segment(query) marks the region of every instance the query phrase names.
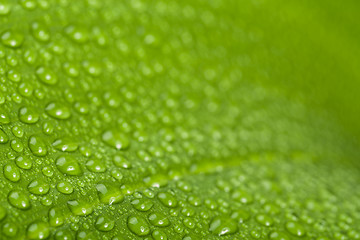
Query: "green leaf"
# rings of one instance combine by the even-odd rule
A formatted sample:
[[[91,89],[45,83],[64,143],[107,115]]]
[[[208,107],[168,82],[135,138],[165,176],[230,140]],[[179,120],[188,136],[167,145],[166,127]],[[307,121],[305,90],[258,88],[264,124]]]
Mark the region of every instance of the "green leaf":
[[[130,239],[268,239],[273,240],[306,239],[313,240],[336,239],[360,239],[360,205],[359,168],[360,110],[358,90],[360,86],[360,31],[358,21],[359,1],[341,1],[189,0],[132,1],[68,0],[0,0],[0,239],[101,239],[105,240]]]

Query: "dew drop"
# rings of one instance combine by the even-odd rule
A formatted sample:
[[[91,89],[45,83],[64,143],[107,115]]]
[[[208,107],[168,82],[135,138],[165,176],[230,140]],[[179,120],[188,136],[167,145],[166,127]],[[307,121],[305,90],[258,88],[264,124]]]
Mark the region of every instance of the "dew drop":
[[[290,221],[285,224],[285,226],[286,230],[290,233],[295,236],[301,237],[305,235],[306,233],[305,229],[304,228],[300,223],[292,221]]]
[[[58,191],[64,194],[71,194],[74,190],[73,185],[72,187],[71,183],[64,181],[57,183],[57,187],[56,185]]]
[[[16,165],[12,163],[9,163],[4,166],[3,174],[4,173],[5,178],[12,182],[18,182],[20,180],[21,176],[20,171]]]
[[[29,139],[28,144],[31,151],[35,156],[41,157],[46,156],[48,151],[47,152],[47,147],[45,143],[41,137],[33,135]]]
[[[136,199],[131,202],[131,203],[135,209],[139,210],[137,211],[141,211],[143,212],[147,211],[151,209],[153,205],[152,201],[148,199]]]
[[[49,68],[47,67],[38,67],[36,71],[36,75],[41,82],[50,85],[55,85],[58,81],[57,75]]]
[[[122,202],[124,200],[124,196],[119,188],[116,187],[103,184],[97,184],[96,187],[100,201],[101,202],[105,204],[109,204],[110,205]]]
[[[170,225],[170,222],[168,218],[163,214],[159,212],[160,213],[153,213],[148,216],[148,218],[151,224],[158,227],[166,227]]]
[[[173,208],[177,206],[177,199],[172,194],[165,192],[159,192],[157,196],[160,201],[164,206]]]
[[[14,207],[18,208],[22,210],[26,210],[30,208],[31,207],[30,200],[27,195],[23,192],[18,190],[12,190],[8,195],[8,200],[10,204]]]
[[[17,48],[21,46],[23,44],[24,40],[24,36],[20,33],[12,30],[8,30],[3,33],[2,32],[1,39],[2,42],[5,46],[13,48]]]
[[[128,148],[130,143],[129,140],[126,135],[114,130],[106,130],[102,135],[102,139],[106,144],[119,150]]]
[[[48,30],[44,24],[40,22],[33,22],[31,25],[31,30],[33,37],[37,40],[41,42],[45,42],[49,40],[50,38],[50,34]]]
[[[66,155],[64,155],[59,157],[58,157],[56,161],[56,166],[59,171],[64,174],[66,174],[72,176],[78,176],[82,174],[82,171],[80,166],[78,162],[74,157]]]
[[[41,221],[34,221],[36,222],[31,223],[27,229],[27,235],[28,239],[34,240],[41,239],[45,239],[49,237],[50,235],[50,229],[48,223]]]
[[[51,208],[49,211],[48,215],[49,217],[49,222],[50,226],[55,227],[56,227],[60,226],[64,224],[64,217],[61,211],[57,208]]]
[[[166,240],[168,239],[166,233],[160,230],[155,230],[152,232],[152,236],[154,240]]]
[[[29,124],[33,124],[38,122],[40,117],[38,113],[33,109],[29,107],[23,107],[19,109],[19,113],[18,115],[21,122]]]
[[[96,229],[98,229],[100,231],[106,232],[111,231],[114,227],[116,222],[108,217],[104,216],[99,216],[96,220],[95,225]]]
[[[209,231],[219,236],[229,235],[230,234],[235,233],[238,229],[237,222],[236,222],[232,219],[226,216],[218,216],[214,218],[213,218],[210,224]]]
[[[139,216],[135,216],[133,215],[128,217],[127,224],[128,228],[135,234],[139,236],[145,236],[149,234],[150,232],[150,228],[147,222],[144,217]]]
[[[269,239],[272,240],[289,240],[289,237],[285,234],[281,232],[278,231],[274,231],[269,234]]]
[[[91,202],[86,202],[85,200],[81,201],[75,200],[70,200],[72,201],[68,201],[67,204],[70,210],[74,215],[79,216],[85,216],[90,215],[93,211],[94,210],[92,205]]]
[[[9,138],[7,134],[1,129],[0,130],[0,144],[4,144],[8,142],[9,140]]]
[[[15,237],[18,231],[18,227],[13,223],[11,223],[7,222],[3,224],[2,228],[2,232],[5,236],[10,237]]]
[[[46,106],[45,110],[48,115],[56,119],[65,120],[70,118],[71,116],[71,112],[69,108],[68,107],[57,102],[51,102]]]
[[[30,157],[24,156],[20,156],[16,158],[15,162],[18,167],[22,169],[28,170],[31,169],[32,165],[32,163],[31,159],[28,158]]]
[[[37,180],[33,180],[28,186],[28,189],[30,193],[38,195],[44,195],[48,193],[50,189],[50,187],[48,183],[42,179],[35,179]]]
[[[67,152],[73,152],[77,150],[79,145],[78,144],[74,139],[65,138],[62,138],[55,140],[52,145],[54,148],[60,151]]]
[[[104,163],[101,160],[97,159],[92,159],[88,161],[87,160],[86,167],[87,169],[92,172],[97,173],[102,173],[106,171],[106,167]]]

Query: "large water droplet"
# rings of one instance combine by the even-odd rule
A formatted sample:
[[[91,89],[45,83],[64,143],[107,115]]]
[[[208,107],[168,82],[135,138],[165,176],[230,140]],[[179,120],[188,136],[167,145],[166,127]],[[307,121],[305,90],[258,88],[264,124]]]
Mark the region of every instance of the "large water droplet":
[[[113,186],[101,184],[95,185],[98,192],[99,198],[102,203],[111,205],[114,204],[122,202],[124,200],[124,196],[120,190],[119,188]]]
[[[30,208],[31,207],[30,200],[27,195],[27,194],[18,190],[13,190],[15,191],[11,191],[8,195],[8,200],[10,204],[14,207],[18,208],[22,210],[26,210]]]
[[[21,176],[20,171],[16,165],[12,163],[9,163],[4,166],[4,174],[5,178],[12,182],[18,182],[20,180]]]
[[[159,212],[155,213],[153,213],[148,216],[148,218],[151,224],[158,227],[165,227],[170,225],[170,222],[166,215],[163,214]]]
[[[28,144],[31,151],[35,156],[42,157],[47,155],[47,147],[44,141],[41,137],[37,136],[34,135],[29,138]]]
[[[36,75],[41,82],[50,85],[55,85],[58,81],[57,75],[49,68],[47,67],[38,67],[36,71]]]
[[[110,146],[120,150],[120,149],[124,149],[128,148],[130,143],[128,137],[124,134],[114,130],[106,130],[102,135],[102,140],[107,144]]]
[[[106,232],[110,231],[114,228],[115,224],[115,221],[106,216],[99,216],[96,220],[95,225],[96,229],[98,229],[100,231]]]
[[[27,235],[28,239],[34,240],[41,239],[45,239],[49,237],[50,233],[50,229],[48,223],[41,221],[36,221],[32,223],[31,223],[28,228],[27,231]]]
[[[45,180],[41,179],[35,179],[37,180],[33,180],[28,186],[28,189],[30,193],[38,195],[43,195],[48,193],[50,189],[50,187],[48,183]]]
[[[217,216],[212,220],[210,224],[209,231],[214,233],[219,236],[229,235],[230,234],[235,233],[238,229],[237,222],[236,222],[232,219],[226,216]]]
[[[134,215],[128,217],[127,224],[128,228],[135,234],[139,236],[145,236],[149,234],[150,232],[150,228],[147,222],[143,217],[139,216],[134,216]]]
[[[34,124],[34,123],[38,122],[40,116],[39,115],[35,110],[29,107],[23,107],[19,109],[19,119],[24,123],[30,124]]]
[[[164,206],[173,208],[177,206],[177,201],[176,197],[169,193],[165,192],[159,192],[157,196],[160,201]]]
[[[84,200],[79,200],[81,201],[76,200],[72,200],[67,202],[68,206],[72,213],[78,216],[85,216],[90,215],[93,211],[94,210],[91,202],[87,202]]]
[[[57,102],[51,102],[46,106],[45,110],[48,115],[56,119],[60,119],[62,120],[69,119],[71,116],[71,112],[69,108],[68,107]]]
[[[77,176],[82,174],[82,171],[80,166],[77,160],[71,156],[65,155],[57,158],[56,162],[56,166],[61,173],[73,176]]]
[[[4,45],[8,47],[15,48],[20,47],[24,41],[24,37],[21,33],[11,30],[7,30],[9,31],[5,31],[1,36],[1,40]]]

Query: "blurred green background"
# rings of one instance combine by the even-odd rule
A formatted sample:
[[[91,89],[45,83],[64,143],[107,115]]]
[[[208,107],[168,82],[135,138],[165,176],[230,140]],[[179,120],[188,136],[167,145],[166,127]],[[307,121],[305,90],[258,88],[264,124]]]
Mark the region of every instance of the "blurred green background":
[[[261,83],[284,92],[291,98],[297,99],[317,108],[327,110],[336,117],[349,134],[358,140],[360,139],[360,51],[360,22],[359,17],[360,1],[315,1],[311,0],[299,1],[289,1],[277,0],[275,1],[257,1],[259,8],[246,9],[239,6],[232,9],[242,9],[241,15],[246,15],[253,20],[253,24],[255,31],[255,37],[259,38],[258,50],[253,58],[256,63],[257,69],[249,69],[249,71],[262,70],[258,72]],[[234,16],[239,13],[233,12]]]

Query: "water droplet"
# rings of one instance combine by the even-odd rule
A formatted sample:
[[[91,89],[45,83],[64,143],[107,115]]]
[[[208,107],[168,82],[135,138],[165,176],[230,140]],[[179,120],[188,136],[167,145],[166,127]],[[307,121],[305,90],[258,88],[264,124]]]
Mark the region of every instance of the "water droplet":
[[[44,24],[40,22],[33,22],[31,25],[31,30],[33,37],[39,41],[44,42],[48,41],[50,38],[50,34],[48,30]]]
[[[188,197],[188,201],[191,205],[196,206],[200,206],[202,202],[200,198],[194,195],[192,195]]]
[[[7,113],[4,112],[0,112],[0,124],[6,124],[10,123],[10,119]]]
[[[66,74],[70,77],[75,77],[79,76],[79,69],[77,65],[73,63],[67,62],[65,63],[64,63],[63,67],[65,74]]]
[[[16,70],[11,69],[11,71],[10,69],[7,73],[8,80],[9,79],[14,82],[20,82],[20,81],[22,77],[20,73]]]
[[[60,138],[62,139],[58,139],[53,142],[52,146],[56,149],[60,151],[67,152],[73,152],[77,150],[79,145],[78,144],[74,139],[64,138]]]
[[[22,7],[27,10],[34,10],[36,8],[37,4],[38,3],[34,0],[20,0],[19,2]]]
[[[139,236],[145,236],[149,234],[150,232],[150,228],[148,224],[144,218],[140,216],[134,216],[134,215],[128,217],[127,224],[128,228],[135,234]]]
[[[11,223],[7,222],[3,224],[2,228],[2,232],[5,236],[10,237],[15,237],[18,231],[18,227],[13,223]]]
[[[35,156],[42,157],[47,155],[47,147],[45,143],[41,137],[37,136],[31,136],[29,139],[28,144],[31,151]]]
[[[48,115],[56,119],[60,119],[62,120],[69,119],[71,116],[71,112],[69,108],[68,107],[57,102],[51,102],[46,106],[45,110]]]
[[[38,195],[43,195],[48,193],[50,189],[50,187],[48,183],[42,179],[35,179],[37,180],[33,180],[28,186],[28,189],[30,193]]]
[[[251,204],[253,201],[253,196],[247,192],[242,190],[237,190],[232,194],[232,198],[235,200],[240,202],[244,204]]]
[[[255,218],[257,222],[263,225],[263,226],[267,226],[268,227],[272,225],[273,224],[273,220],[270,216],[263,214],[257,214]]]
[[[55,227],[57,227],[63,225],[64,221],[64,217],[60,209],[56,208],[51,208],[49,211],[48,215],[49,217],[49,222],[50,226]]]
[[[21,33],[11,30],[7,30],[9,31],[5,31],[1,36],[1,40],[4,45],[8,47],[15,48],[17,48],[21,46],[24,41],[24,37]]]
[[[59,171],[64,174],[66,174],[72,176],[78,176],[82,174],[82,171],[80,166],[77,160],[71,156],[65,155],[58,157],[56,161],[56,166]]]
[[[102,135],[102,139],[106,144],[119,150],[128,148],[130,143],[129,140],[125,134],[124,136],[124,134],[114,130],[106,130]]]
[[[15,151],[19,153],[23,151],[24,147],[22,143],[19,139],[13,139],[10,143],[11,148]]]
[[[38,67],[36,71],[36,75],[41,82],[50,85],[55,85],[58,81],[57,75],[49,68],[47,67]]]
[[[65,194],[70,194],[72,193],[74,189],[72,185],[71,184],[71,183],[64,181],[57,183],[57,190],[62,193]]]
[[[1,129],[0,130],[0,144],[4,144],[8,142],[9,140],[9,138],[7,134]]]
[[[87,42],[89,38],[89,35],[86,29],[82,27],[74,25],[70,25],[65,28],[65,32],[68,37],[72,40],[77,43],[82,44]]]
[[[102,71],[102,69],[101,64],[95,61],[84,61],[83,64],[83,66],[87,73],[92,76],[96,77],[101,75]]]
[[[39,118],[39,114],[33,109],[29,107],[23,107],[19,109],[19,119],[24,123],[30,124],[34,124],[34,123],[38,122]]]
[[[99,216],[96,221],[95,224],[96,229],[98,229],[100,231],[106,232],[111,231],[114,227],[116,222],[108,217],[104,216]]]
[[[4,166],[4,174],[5,178],[12,182],[18,182],[20,180],[21,176],[20,171],[16,165],[12,163],[9,163]]]
[[[1,206],[0,207],[0,221],[1,221],[6,217],[7,213],[7,211],[5,207]]]
[[[177,199],[172,194],[165,192],[159,192],[157,196],[160,201],[163,205],[167,207],[171,207],[172,208],[177,206]]]
[[[56,232],[55,236],[55,240],[73,240],[73,235],[71,231],[66,229],[62,229],[64,230],[60,230]]]
[[[231,216],[234,220],[236,220],[240,223],[242,223],[246,221],[250,218],[250,213],[246,210],[240,209],[235,211],[234,211]]]
[[[0,15],[3,16],[8,15],[10,13],[11,9],[11,5],[6,1],[1,1],[0,4]]]
[[[72,200],[67,202],[68,206],[72,213],[76,215],[77,216],[85,216],[90,215],[93,211],[94,210],[91,202],[89,202],[85,200],[81,201],[76,200]]]
[[[148,217],[149,220],[152,225],[159,227],[165,227],[170,225],[170,222],[168,218],[163,214],[159,212],[155,213],[151,213]]]
[[[286,230],[290,233],[295,236],[301,237],[305,235],[306,232],[304,228],[300,223],[292,221],[290,221],[285,224],[285,226]]]
[[[222,236],[231,234],[235,233],[238,229],[237,222],[236,222],[232,219],[226,216],[217,216],[212,220],[210,224],[209,231],[219,236]]]
[[[118,167],[120,167],[125,169],[129,169],[133,166],[132,165],[126,158],[122,156],[116,155],[113,159],[114,165]]]
[[[195,228],[195,224],[196,224],[194,220],[193,219],[189,217],[185,217],[183,221],[184,226],[185,226],[190,229],[194,229]]]
[[[13,190],[15,191],[11,191],[8,195],[8,200],[10,204],[14,207],[18,208],[22,210],[26,210],[30,208],[31,207],[30,200],[27,195],[23,192],[18,190]]]
[[[152,236],[154,240],[166,240],[168,239],[166,233],[160,230],[155,230],[152,232]]]
[[[135,209],[137,209],[139,211],[145,211],[143,212],[150,210],[152,208],[153,204],[151,200],[147,199],[136,199],[131,202],[131,203]]]
[[[18,87],[18,91],[22,96],[26,97],[30,97],[32,95],[33,91],[33,86],[28,83],[25,82],[21,83]]]
[[[32,161],[26,156],[18,156],[20,157],[16,158],[15,162],[18,167],[26,170],[31,169],[32,165]]]
[[[117,169],[113,169],[111,172],[111,176],[117,180],[119,181],[123,179],[123,176],[121,172]]]
[[[106,171],[106,167],[104,163],[101,160],[97,159],[93,159],[88,161],[87,160],[86,167],[89,171],[97,173],[101,173]]]
[[[113,186],[101,184],[95,185],[98,192],[99,198],[102,203],[111,205],[114,204],[122,202],[124,200],[124,196],[119,188]]]
[[[36,221],[32,223],[31,223],[28,228],[27,231],[27,235],[28,239],[34,240],[41,239],[45,239],[49,237],[50,235],[50,229],[48,223],[41,221]]]
[[[250,234],[253,238],[258,239],[261,237],[261,233],[258,233],[260,232],[256,230],[252,230],[250,233]]]
[[[289,240],[288,236],[285,234],[281,232],[277,231],[274,231],[269,234],[269,239],[272,240]]]
[[[85,102],[79,101],[81,102],[77,101],[79,102],[75,102],[74,107],[75,110],[80,114],[84,114],[84,115],[88,113],[90,109],[90,106]]]

